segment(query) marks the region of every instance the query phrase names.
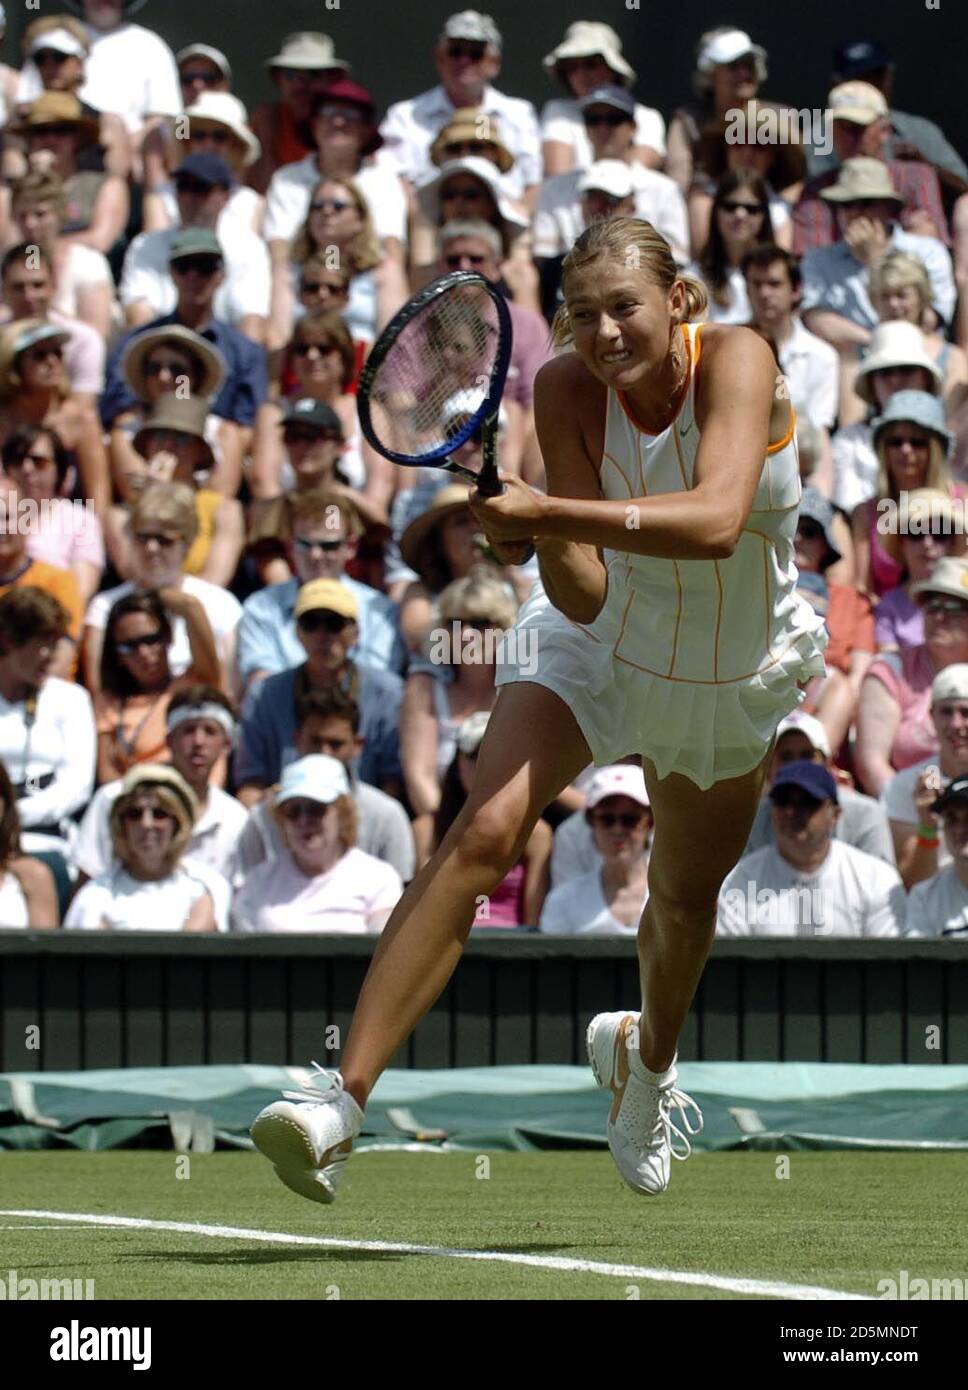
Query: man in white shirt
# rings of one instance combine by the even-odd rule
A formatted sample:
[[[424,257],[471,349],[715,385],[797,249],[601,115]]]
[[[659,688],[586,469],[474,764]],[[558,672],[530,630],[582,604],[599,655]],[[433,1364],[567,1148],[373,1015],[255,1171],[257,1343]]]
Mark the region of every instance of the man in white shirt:
[[[742,858],[721,887],[717,918],[717,934],[732,936],[802,936],[897,937],[905,921],[905,897],[899,874],[884,862],[834,838],[834,829],[840,810],[837,783],[825,767],[806,761],[790,763],[779,770],[770,792],[775,843]]]
[[[502,46],[501,34],[490,16],[469,10],[448,17],[434,50],[434,59],[441,84],[415,97],[391,105],[379,130],[384,140],[378,163],[394,170],[414,186],[423,182],[434,172],[429,152],[435,136],[451,119],[457,108],[477,107],[481,114],[496,118],[505,144],[513,155],[526,191],[525,197],[530,207],[542,174],[541,144],[536,110],[530,101],[509,97],[489,84],[500,73]]]
[[[187,686],[173,696],[167,715],[167,739],[172,765],[191,787],[197,799],[199,811],[184,857],[186,865],[199,864],[215,869],[230,885],[240,878],[235,846],[249,818],[245,807],[210,781],[213,768],[230,755],[236,725],[231,704],[221,691],[202,685]],[[88,806],[72,848],[72,860],[79,873],[79,884],[102,875],[111,867],[113,856],[110,826],[110,810],[122,790],[123,778],[102,785]]]
[[[688,262],[688,222],[685,202],[677,185],[668,176],[647,168],[633,158],[636,135],[634,98],[624,87],[610,85],[593,89],[578,103],[595,160],[588,170],[575,169],[546,180],[539,190],[534,222],[534,257],[539,258],[564,255],[587,224],[602,217],[621,215],[623,210],[612,206],[606,211],[590,201],[592,190],[604,192],[610,200],[634,198],[631,214],[650,222],[669,242],[678,265],[683,266]],[[621,184],[615,182],[624,174]]]
[[[772,245],[759,245],[748,252],[742,263],[754,325],[770,336],[776,345],[781,368],[787,380],[791,400],[798,413],[806,415],[818,430],[829,431],[835,425],[838,413],[839,375],[839,355],[832,346],[805,328],[797,311],[801,296],[801,278],[798,259],[787,251]]]
[[[352,179],[369,209],[377,237],[386,249],[402,256],[407,234],[407,203],[404,187],[395,169],[365,161],[382,143],[375,124],[375,103],[368,90],[347,78],[338,79],[313,99],[313,114],[308,125],[317,149],[300,160],[280,167],[273,175],[267,190],[263,235],[273,254],[288,261],[290,244],[308,217],[312,192],[326,176]]]
[[[906,935],[924,937],[955,937],[968,938],[968,777],[961,777],[954,780],[932,804],[932,811],[941,816],[950,863],[930,878],[916,885],[911,891],[908,902]]]
[[[181,225],[138,235],[131,243],[125,257],[119,293],[128,327],[139,327],[175,310],[178,296],[170,271],[172,246],[187,228],[199,228],[214,234],[220,215],[228,202],[235,181],[228,163],[219,156],[208,153],[189,154],[173,176]],[[218,238],[225,274],[213,300],[214,317],[233,326],[257,343],[264,341],[269,310],[270,270],[268,251],[262,239],[242,224],[224,218]]]
[[[907,889],[933,876],[951,862],[946,843],[939,834],[939,818],[933,807],[937,795],[953,781],[968,776],[968,664],[957,663],[944,668],[935,678],[932,685],[930,714],[940,743],[937,753],[895,773],[884,788],[880,797],[889,817],[898,867]]]

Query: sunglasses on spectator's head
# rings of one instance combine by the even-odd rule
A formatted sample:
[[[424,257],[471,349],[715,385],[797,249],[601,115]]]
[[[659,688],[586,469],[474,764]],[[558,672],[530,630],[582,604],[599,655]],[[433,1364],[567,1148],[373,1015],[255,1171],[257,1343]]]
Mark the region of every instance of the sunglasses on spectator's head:
[[[294,544],[300,552],[310,554],[315,550],[321,550],[328,553],[332,553],[346,545],[346,538],[322,540],[318,539],[295,537]]]
[[[160,629],[158,631],[122,642],[116,642],[115,647],[117,654],[124,657],[130,656],[144,647],[154,647],[162,644],[164,640],[164,635]]]
[[[171,270],[173,274],[185,275],[195,273],[205,278],[209,278],[222,269],[222,261],[218,256],[201,254],[182,257],[171,263]]]
[[[299,617],[298,624],[303,630],[309,633],[324,631],[332,635],[341,634],[347,626],[354,621],[330,610],[312,610]]]

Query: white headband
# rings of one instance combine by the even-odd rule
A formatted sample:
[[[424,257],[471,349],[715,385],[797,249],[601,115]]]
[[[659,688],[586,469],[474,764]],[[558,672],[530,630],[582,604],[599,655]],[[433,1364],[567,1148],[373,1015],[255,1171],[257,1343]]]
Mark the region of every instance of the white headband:
[[[213,701],[201,704],[180,706],[169,713],[167,719],[167,730],[169,734],[183,723],[190,720],[207,719],[219,724],[230,739],[234,736],[236,725],[232,715],[222,706]]]

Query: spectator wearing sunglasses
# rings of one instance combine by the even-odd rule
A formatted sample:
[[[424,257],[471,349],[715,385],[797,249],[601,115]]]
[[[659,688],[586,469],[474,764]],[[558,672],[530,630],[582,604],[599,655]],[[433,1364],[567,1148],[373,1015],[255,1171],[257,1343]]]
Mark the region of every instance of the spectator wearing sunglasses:
[[[408,816],[400,802],[357,778],[353,768],[364,744],[360,731],[360,713],[357,704],[337,690],[311,689],[296,705],[295,760],[315,755],[323,755],[336,759],[345,769],[357,815],[357,845],[364,852],[391,865],[406,884],[413,878],[415,867],[414,843]],[[279,824],[273,813],[273,795],[277,788],[271,788],[264,799],[252,808],[237,846],[239,867],[243,872],[277,857],[283,851]]]
[[[257,343],[264,341],[268,319],[270,278],[268,255],[259,235],[236,220],[223,220],[234,184],[231,168],[220,155],[206,152],[188,154],[174,175],[179,225],[141,233],[131,244],[125,257],[119,292],[128,326],[139,327],[175,309],[184,276],[218,277],[212,305],[214,315]]]
[[[29,171],[14,183],[11,194],[11,213],[15,226],[14,239],[41,247],[54,267],[55,294],[52,305],[59,313],[89,323],[104,339],[108,338],[117,320],[119,312],[111,269],[102,252],[63,234],[67,216],[67,199],[62,179],[54,171]]]
[[[213,872],[184,862],[198,812],[196,797],[185,780],[173,767],[149,766],[133,768],[126,776],[110,811],[110,832],[114,855],[111,865],[101,874],[83,886],[72,902],[63,926],[81,929],[210,932],[217,930],[216,897],[221,896],[212,886]]]
[[[185,484],[193,490],[198,531],[183,563],[184,573],[228,589],[235,575],[244,542],[244,518],[241,503],[209,486],[216,462],[204,432],[208,411],[205,397],[182,397],[174,393],[165,393],[152,405],[131,443],[136,456],[142,460],[142,484],[152,481]],[[111,508],[107,531],[114,568],[122,578],[129,578],[133,570],[127,507],[122,505]]]
[[[951,556],[940,560],[928,578],[912,585],[911,595],[923,609],[925,640],[923,646],[877,656],[863,682],[857,718],[854,764],[867,793],[880,796],[895,772],[937,756],[939,734],[931,717],[932,686],[936,676],[952,665],[968,663],[968,560]]]
[[[356,343],[369,345],[408,297],[407,282],[399,256],[387,254],[386,243],[376,234],[370,208],[355,178],[333,175],[322,178],[312,190],[305,217],[284,254],[280,244],[274,254],[270,346],[280,347],[290,339],[294,320],[304,309],[300,288],[307,263],[314,257],[323,257],[326,264],[348,275],[349,296],[338,310]]]
[[[317,579],[301,586],[293,610],[304,661],[251,686],[243,704],[241,733],[234,770],[239,799],[247,806],[255,805],[280,778],[282,768],[294,757],[297,707],[311,689],[340,690],[359,704],[361,718],[360,731],[364,744],[355,767],[357,777],[395,796],[402,792],[398,724],[403,685],[398,675],[349,656],[358,643],[359,608],[355,595],[338,579]]]
[[[0,440],[6,440],[22,427],[40,424],[56,431],[75,468],[79,491],[101,518],[106,514],[110,493],[108,466],[97,418],[90,406],[71,395],[64,367],[64,348],[70,332],[57,324],[37,319],[22,319],[0,328]]]
[[[236,849],[248,817],[241,803],[221,789],[236,727],[233,705],[219,688],[202,684],[188,684],[178,687],[168,703],[166,722],[167,751],[157,761],[171,764],[195,794],[198,810],[185,851],[186,863],[209,867],[230,884],[237,879]],[[85,813],[72,848],[72,861],[77,872],[79,885],[108,871],[114,858],[109,814],[123,787],[122,779],[100,785]]]
[[[93,408],[104,387],[105,343],[91,325],[60,314],[51,308],[54,296],[53,268],[49,256],[38,245],[21,242],[9,248],[0,259],[0,300],[9,320],[36,318],[66,330],[68,335],[64,345],[64,363],[70,394],[83,405]]]
[[[695,263],[686,269],[701,279],[709,294],[709,321],[733,324],[747,324],[752,316],[743,269],[744,259],[751,250],[764,244],[775,244],[768,189],[763,179],[753,169],[738,169],[724,175],[719,182],[713,199],[708,240]]]
[[[79,168],[107,172],[127,180],[132,172],[133,144],[125,123],[116,112],[95,108],[82,93],[86,88],[86,65],[91,46],[91,39],[85,26],[74,15],[54,14],[35,19],[25,30],[22,43],[25,62],[17,84],[17,107],[22,112],[43,93],[66,93],[78,99],[84,115],[98,122],[99,130],[98,143],[84,150],[79,157]],[[25,166],[17,170],[18,175],[25,172]]]
[[[314,144],[311,132],[307,128],[316,99],[337,80],[350,76],[350,63],[336,57],[333,42],[326,34],[304,31],[287,35],[282,43],[280,52],[264,63],[279,94],[279,100],[261,104],[252,112],[252,128],[262,146],[262,155],[249,171],[248,183],[264,195],[274,173],[280,168],[297,162],[313,152]]]
[[[875,615],[875,638],[879,652],[899,652],[921,646],[924,641],[923,612],[910,594],[914,585],[928,578],[939,561],[949,555],[959,558],[964,556],[968,543],[962,506],[944,490],[927,487],[906,491],[898,503],[897,525],[878,538],[887,556],[898,566],[901,576],[900,581],[880,598]]]
[[[434,47],[434,61],[440,84],[414,98],[391,104],[380,127],[384,147],[378,156],[380,163],[395,170],[414,187],[422,183],[432,171],[430,148],[439,131],[448,124],[457,110],[470,107],[499,121],[505,142],[515,159],[529,207],[542,176],[540,138],[536,112],[531,102],[508,96],[491,85],[501,70],[502,38],[491,16],[469,10],[449,16]]]
[[[176,291],[175,309],[144,326],[151,330],[177,324],[198,334],[217,349],[225,365],[225,379],[212,404],[212,413],[238,424],[243,430],[243,448],[247,448],[257,409],[269,393],[265,349],[219,317],[215,309],[215,297],[224,280],[224,258],[221,245],[213,232],[201,227],[181,229],[172,238],[168,263]],[[122,362],[130,344],[137,334],[137,329],[117,339],[108,357],[106,388],[100,404],[102,422],[107,429],[121,412],[136,408],[139,400],[122,375]]]
[[[89,606],[85,618],[82,652],[85,686],[95,694],[100,688],[101,646],[112,606],[127,595],[148,590],[179,589],[200,602],[213,632],[221,666],[221,674],[209,683],[227,686],[227,677],[235,668],[235,633],[241,613],[241,606],[233,595],[220,586],[184,572],[184,562],[198,531],[194,493],[184,484],[154,482],[132,502],[129,521],[131,537],[131,578],[115,588],[97,593]],[[194,660],[185,622],[180,611],[173,613],[172,636],[168,652],[168,668],[173,677],[183,676]]]
[[[477,154],[447,161],[432,173],[416,190],[416,228],[413,247],[413,285],[417,290],[439,273],[434,263],[443,229],[454,221],[484,223],[501,239],[498,249],[499,278],[508,301],[530,311],[537,310],[538,281],[531,259],[531,238],[528,214],[509,197],[498,169],[489,159]]]
[[[932,811],[941,818],[946,849],[952,862],[913,888],[909,896],[905,936],[964,938],[968,935],[968,812],[968,778],[962,776],[952,782],[932,804]]]
[[[50,674],[58,645],[69,629],[70,616],[61,603],[50,594],[32,587],[15,587],[0,596],[0,762],[7,769],[14,786],[25,852],[53,851],[66,857],[71,832],[70,819],[87,805],[93,792],[96,752],[96,736],[91,697],[83,687]]]
[[[539,924],[541,933],[577,935],[605,934],[635,936],[648,898],[648,862],[654,820],[642,769],[628,763],[599,769],[589,785],[584,816],[591,829],[600,861],[598,866],[555,887],[545,901]]]
[[[192,43],[179,51],[176,56],[183,107],[187,110],[206,93],[231,93],[233,76],[229,60],[222,51],[204,43]]]
[[[82,612],[99,586],[105,563],[104,539],[99,519],[92,509],[75,507],[65,494],[72,466],[69,454],[55,431],[43,426],[22,426],[5,440],[0,453],[4,474],[16,489],[17,499],[37,505],[37,521],[26,538],[26,553],[32,559],[73,575]]]
[[[399,874],[391,865],[364,852],[358,845],[357,813],[347,772],[340,761],[325,755],[312,755],[292,762],[284,771],[271,805],[281,841],[280,854],[250,870],[235,897],[232,912],[232,929],[243,932],[321,932],[345,934],[379,934],[404,889]]]
[[[815,761],[786,763],[776,774],[769,794],[774,842],[743,857],[727,877],[720,891],[716,930],[719,936],[872,937],[898,937],[905,924],[905,891],[896,869],[835,836],[835,827],[842,813],[838,787],[830,771]]]
[[[101,656],[99,691],[94,699],[98,740],[97,777],[99,784],[121,777],[135,764],[168,762],[167,713],[172,697],[179,688],[200,683],[217,685],[222,678],[213,632],[198,599],[180,589],[168,588],[126,595],[113,604],[108,616]],[[172,641],[172,619],[181,618],[185,624],[191,663],[179,678],[172,675],[168,654]]]

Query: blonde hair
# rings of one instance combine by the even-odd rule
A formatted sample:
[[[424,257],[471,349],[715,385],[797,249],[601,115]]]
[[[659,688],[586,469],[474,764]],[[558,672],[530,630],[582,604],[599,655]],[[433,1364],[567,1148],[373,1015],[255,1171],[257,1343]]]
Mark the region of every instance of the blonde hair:
[[[130,792],[121,794],[112,805],[109,822],[111,841],[115,855],[125,868],[130,867],[126,833],[123,821],[124,813],[139,796],[148,791],[155,797],[163,810],[174,818],[176,826],[164,863],[165,876],[170,875],[176,867],[190,840],[194,826],[194,818],[185,799],[171,787],[162,782],[154,783],[146,779],[138,783]]]
[[[937,490],[949,496],[953,495],[953,482],[944,447],[938,437],[932,431],[929,442],[929,462],[925,479],[919,491],[926,489]],[[881,437],[877,439],[876,450],[878,461],[878,471],[877,498],[899,500],[899,495],[886,464],[886,450]]]
[[[922,536],[927,528],[941,527],[943,533],[956,538],[950,549],[950,554],[960,556],[965,553],[967,541],[963,528],[958,524],[961,518],[960,508],[956,510],[953,499],[946,491],[927,487],[908,492],[900,500],[896,515],[896,527],[879,536],[880,545],[897,564],[904,566],[903,542],[909,533]],[[918,527],[912,532],[912,525],[915,521]]]
[[[343,188],[354,202],[363,224],[360,230],[352,239],[347,249],[347,256],[352,274],[358,274],[372,269],[379,265],[382,259],[382,252],[368,204],[354,181],[347,177],[326,175],[320,178],[313,187],[305,220],[291,243],[290,258],[293,264],[301,266],[320,249],[311,239],[309,226],[312,215],[311,204],[320,188],[325,184],[335,184]]]
[[[67,204],[67,197],[63,181],[59,175],[51,171],[31,170],[11,184],[11,207],[21,206],[26,203],[33,205],[42,202],[52,202],[56,215],[61,223],[66,216]]]
[[[634,217],[620,217],[594,223],[583,231],[562,263],[561,281],[563,286],[567,276],[601,259],[616,261],[640,274],[667,295],[678,279],[686,288],[686,302],[681,322],[690,322],[702,314],[709,303],[706,289],[695,277],[680,274],[667,241],[649,222]],[[551,329],[553,345],[558,350],[571,341],[573,335],[566,302],[556,310]]]
[[[933,300],[930,281],[925,265],[919,257],[900,251],[892,251],[883,256],[871,269],[868,276],[870,298],[875,303],[887,290],[912,287],[917,290],[920,302],[919,326],[923,327],[922,316]]]
[[[353,797],[347,793],[339,796],[330,804],[335,805],[337,813],[337,832],[343,851],[347,851],[357,845],[359,817],[357,807]],[[285,818],[283,814],[283,807],[273,803],[270,809],[270,813],[275,821],[285,844]]]
[[[445,622],[482,619],[506,630],[512,627],[517,615],[517,602],[510,596],[506,582],[487,572],[473,571],[464,577],[451,582],[438,596],[435,607],[437,620]]]
[[[177,532],[189,547],[193,543],[198,533],[198,523],[195,494],[192,488],[183,483],[155,483],[148,486],[132,503],[129,516],[129,528],[135,532],[140,526],[154,524],[167,527]]]

